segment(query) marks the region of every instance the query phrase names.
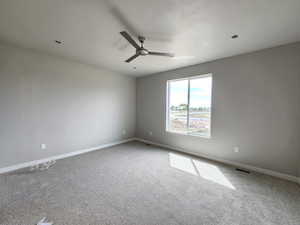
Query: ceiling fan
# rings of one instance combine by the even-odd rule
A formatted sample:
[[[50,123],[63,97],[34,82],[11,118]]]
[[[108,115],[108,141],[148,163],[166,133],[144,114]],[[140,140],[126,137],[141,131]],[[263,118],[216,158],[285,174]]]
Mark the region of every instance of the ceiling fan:
[[[125,61],[125,62],[129,63],[130,62],[139,56],[143,56],[150,55],[159,56],[174,57],[174,54],[170,53],[156,52],[150,51],[145,48],[144,49],[144,45],[145,37],[141,36],[138,37],[138,39],[140,42],[141,43],[140,46],[136,43],[134,39],[125,31],[123,31],[119,33],[136,49],[136,53]]]

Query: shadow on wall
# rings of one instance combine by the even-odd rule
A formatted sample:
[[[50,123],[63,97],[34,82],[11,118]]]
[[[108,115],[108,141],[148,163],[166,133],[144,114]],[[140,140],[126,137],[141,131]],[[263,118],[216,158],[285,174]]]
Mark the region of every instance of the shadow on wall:
[[[236,189],[232,184],[225,176],[217,166],[204,162],[178,154],[173,153],[169,153],[169,163],[171,167],[175,168],[180,170],[203,178],[207,180],[212,181],[219,184],[224,186],[233,190],[237,190]]]

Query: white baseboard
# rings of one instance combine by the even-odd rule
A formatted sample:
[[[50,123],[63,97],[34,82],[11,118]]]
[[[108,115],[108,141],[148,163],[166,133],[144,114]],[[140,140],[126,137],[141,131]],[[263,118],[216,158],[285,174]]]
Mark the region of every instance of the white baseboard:
[[[168,145],[158,143],[139,138],[135,138],[136,141],[138,141],[146,143],[165,148],[185,153],[205,158],[211,160],[219,162],[236,167],[246,169],[251,171],[260,173],[264,174],[283,179],[294,182],[300,184],[300,178],[298,177],[282,173],[277,172],[270,170],[257,167],[250,165],[240,163],[228,160],[215,157],[207,155],[200,153],[190,152],[180,148]]]
[[[300,186],[300,177],[298,177],[269,170],[245,164],[243,164],[215,157],[197,153],[193,152],[190,152],[180,148],[168,145],[158,143],[139,138],[132,138],[123,140],[94,147],[92,148],[80,150],[68,153],[63,154],[37,160],[22,163],[2,168],[0,168],[0,174],[2,174],[29,167],[47,162],[53,160],[57,160],[66,158],[86,153],[110,147],[124,143],[132,141],[138,141],[173,150],[205,158],[227,164],[233,166],[246,169],[252,171],[276,177],[294,182],[298,183]]]
[[[82,154],[110,147],[124,143],[135,140],[135,138],[129,138],[131,139],[127,139],[111,143],[106,144],[91,148],[87,149],[80,150],[72,152],[54,156],[49,157],[38,160],[31,161],[18,164],[2,168],[0,168],[0,174],[11,172],[16,170],[25,168],[29,167],[43,163],[53,160],[57,160],[66,158]]]

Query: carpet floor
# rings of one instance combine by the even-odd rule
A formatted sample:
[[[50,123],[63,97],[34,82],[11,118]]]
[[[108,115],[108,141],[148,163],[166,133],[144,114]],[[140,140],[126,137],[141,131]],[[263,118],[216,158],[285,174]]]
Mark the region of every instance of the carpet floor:
[[[33,225],[45,217],[55,225],[69,224],[76,225],[90,224],[105,225],[223,225],[300,225],[300,189],[297,184],[265,175],[254,173],[249,174],[237,171],[232,167],[184,154],[137,142],[131,142],[125,144],[58,161],[46,171],[35,171],[23,170],[0,176],[0,224],[12,225],[23,224]]]

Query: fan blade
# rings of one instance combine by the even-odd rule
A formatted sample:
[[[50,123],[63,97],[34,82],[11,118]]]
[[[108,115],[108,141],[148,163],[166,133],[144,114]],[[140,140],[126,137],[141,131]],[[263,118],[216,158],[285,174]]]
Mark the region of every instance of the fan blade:
[[[130,62],[139,56],[139,54],[136,54],[126,60],[125,62],[129,63]]]
[[[134,48],[139,49],[140,49],[140,47],[133,39],[126,31],[123,31],[119,33],[131,44],[131,46],[132,44]]]
[[[149,55],[165,56],[170,57],[174,57],[174,54],[170,53],[155,52],[151,52],[150,50]]]

